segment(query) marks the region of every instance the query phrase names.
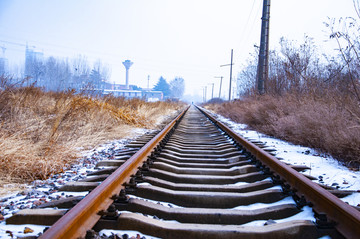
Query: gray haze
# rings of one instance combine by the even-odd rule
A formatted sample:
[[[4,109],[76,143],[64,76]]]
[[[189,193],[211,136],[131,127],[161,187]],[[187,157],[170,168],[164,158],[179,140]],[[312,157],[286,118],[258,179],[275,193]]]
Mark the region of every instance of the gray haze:
[[[80,54],[87,56],[88,60],[93,62],[99,59],[111,68],[110,82],[125,83],[125,69],[121,62],[128,59],[135,63],[130,70],[130,83],[147,88],[147,79],[150,74],[150,86],[155,85],[161,75],[169,82],[178,76],[184,78],[186,87],[185,94],[202,95],[202,87],[207,85],[210,90],[210,83],[215,83],[215,90],[218,91],[219,81],[214,76],[224,76],[223,95],[228,91],[229,67],[218,67],[230,62],[230,51],[234,48],[234,77],[248,57],[253,52],[254,44],[259,45],[262,0],[114,0],[0,0],[0,45],[7,48],[5,53],[10,65],[23,65],[25,45],[34,46],[46,56],[73,58]],[[301,42],[305,34],[314,37],[317,44],[321,45],[320,50],[328,52],[336,46],[323,42],[329,37],[323,24],[329,17],[355,16],[352,0],[305,0],[301,1],[289,0],[273,0],[271,4],[270,23],[270,48],[277,47],[281,35]]]

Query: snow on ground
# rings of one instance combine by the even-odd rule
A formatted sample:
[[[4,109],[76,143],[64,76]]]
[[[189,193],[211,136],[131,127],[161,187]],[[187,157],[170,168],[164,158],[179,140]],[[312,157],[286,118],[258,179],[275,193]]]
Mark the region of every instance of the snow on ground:
[[[95,166],[97,162],[107,159],[111,159],[116,151],[120,151],[131,141],[128,139],[121,139],[100,146],[92,150],[87,151],[83,151],[82,157],[77,164],[72,165],[70,169],[61,174],[57,174],[46,180],[37,180],[30,184],[25,191],[10,195],[0,199],[0,234],[0,238],[12,238],[28,236],[35,236],[42,232],[47,226],[31,225],[9,225],[5,224],[5,220],[21,209],[34,208],[43,203],[73,196],[86,196],[89,192],[64,192],[58,191],[59,187],[71,181],[76,181],[86,177],[87,173],[95,171]],[[135,134],[142,135],[148,131],[138,130]],[[1,219],[1,214],[4,218]]]
[[[306,206],[302,208],[301,212],[298,213],[290,217],[282,219],[275,220],[271,220],[277,223],[281,223],[290,221],[299,220],[305,220],[314,221],[314,214],[311,207],[307,206]],[[263,226],[268,221],[264,220],[258,220],[243,224],[243,226]]]
[[[319,154],[316,150],[310,148],[292,144],[248,129],[247,125],[243,124],[235,123],[230,120],[219,115],[217,115],[218,120],[226,124],[234,130],[238,134],[249,140],[256,141],[260,141],[264,143],[267,149],[275,149],[274,153],[276,157],[281,158],[283,162],[295,165],[305,165],[312,169],[303,172],[317,178],[314,182],[338,188],[340,190],[347,190],[358,191],[346,197],[342,198],[343,201],[355,206],[360,204],[360,171],[353,171],[344,166],[332,157]]]
[[[290,144],[284,141],[273,138],[248,129],[246,125],[235,123],[218,115],[218,119],[231,127],[237,133],[248,139],[263,142],[267,149],[274,149],[275,156],[283,159],[283,162],[298,165],[305,165],[312,168],[305,173],[317,178],[316,182],[335,187],[341,190],[360,190],[360,172],[354,172],[343,166],[331,157],[321,155],[314,150],[309,148]],[[84,152],[83,157],[77,165],[73,165],[70,169],[61,174],[55,175],[50,179],[42,181],[36,181],[29,185],[26,191],[0,199],[0,212],[5,219],[10,217],[14,213],[25,208],[32,208],[42,203],[62,198],[73,196],[85,196],[88,192],[58,192],[58,188],[69,181],[75,181],[86,177],[87,173],[94,171],[94,167],[98,161],[111,158],[114,152],[123,148],[127,144],[129,140],[119,140],[99,147],[93,150]],[[31,225],[6,225],[4,219],[0,223],[0,238],[7,238],[29,236],[36,236],[44,230],[45,226]],[[139,238],[154,238],[134,231],[124,231],[104,230],[99,233],[102,235],[121,234],[135,235]],[[306,219],[314,221],[311,209],[306,207],[303,211],[292,218],[282,220]],[[352,205],[356,205],[360,204],[360,193],[355,193],[342,199]],[[269,206],[266,204],[253,204],[255,205],[240,206],[233,209],[258,208]],[[294,203],[292,199],[289,197],[277,202],[279,204]],[[255,221],[245,225],[264,225],[264,221]],[[165,202],[157,202],[165,206],[178,207]],[[136,133],[141,134],[146,132],[142,130]],[[134,196],[130,197],[139,198]]]

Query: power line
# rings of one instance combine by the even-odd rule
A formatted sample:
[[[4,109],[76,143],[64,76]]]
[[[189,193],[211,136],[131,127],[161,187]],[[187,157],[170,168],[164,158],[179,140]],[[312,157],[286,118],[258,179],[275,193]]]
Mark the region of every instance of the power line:
[[[180,70],[187,70],[208,72],[209,67],[204,65],[198,65],[190,64],[192,65],[183,64],[179,62],[173,62],[175,61],[170,62],[167,60],[162,61],[152,59],[140,58],[135,58],[146,63],[140,68],[145,70],[149,69],[151,70],[160,68],[164,70],[164,67]],[[97,51],[87,50],[81,53],[85,55],[87,59],[94,61],[99,60],[97,59],[102,58],[106,55],[112,58],[106,58],[106,63],[111,63],[111,65],[115,65],[120,66],[121,64],[120,59],[125,59],[126,57],[122,55],[107,53]],[[54,47],[62,49],[66,49],[75,51],[79,51],[77,49],[70,47],[53,44],[36,41],[30,40],[32,46],[34,42],[39,44],[42,46],[36,48],[40,48],[45,45],[46,46]],[[2,42],[13,45],[22,47],[26,47],[26,44],[16,41],[0,40]],[[52,48],[49,52],[57,52],[57,49]],[[62,50],[60,55],[64,55]]]
[[[253,42],[247,43],[251,37],[255,39],[253,34],[255,27],[254,27],[261,15],[261,9],[262,3],[261,5],[261,0],[254,0],[253,3],[252,10],[249,12],[252,13],[252,17],[250,13],[246,25],[246,32],[244,29],[243,34],[240,43],[240,52],[243,52],[242,48],[243,49],[249,47],[250,43],[251,45],[251,46],[255,43]],[[236,56],[239,58],[243,56],[241,55]],[[242,60],[237,60],[240,61]],[[251,19],[251,23],[250,21]]]
[[[245,30],[246,32],[247,28],[251,15],[253,11],[256,0],[253,0],[253,3],[250,11],[245,25],[243,29],[242,36],[245,35]]]
[[[254,0],[253,3],[252,8],[250,12],[249,16],[247,20],[247,22],[242,35],[243,36],[241,43],[240,41],[240,46],[242,46],[244,45],[243,42],[247,42],[252,33],[254,29],[254,26],[258,19],[259,14],[260,16],[261,10],[261,1],[257,2],[259,3],[257,7],[257,9],[254,14],[252,21],[251,26],[252,27],[248,28],[251,15],[253,11],[255,3],[258,0]],[[249,28],[250,32],[246,32]]]

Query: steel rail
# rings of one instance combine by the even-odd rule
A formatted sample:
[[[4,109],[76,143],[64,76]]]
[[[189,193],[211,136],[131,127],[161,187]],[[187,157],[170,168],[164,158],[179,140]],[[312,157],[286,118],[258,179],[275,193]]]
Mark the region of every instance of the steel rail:
[[[216,119],[206,110],[197,106],[197,108],[211,120],[215,124],[224,131],[238,143],[244,147],[248,151],[258,160],[259,160],[268,167],[276,174],[278,175],[290,185],[297,190],[297,194],[302,194],[309,202],[313,203],[313,206],[318,213],[325,213],[329,219],[336,223],[335,228],[347,238],[358,238],[360,234],[360,212],[351,206],[342,201],[332,194],[293,169],[285,164],[256,145],[250,142],[236,133],[227,126]]]
[[[136,153],[90,193],[70,210],[46,231],[40,238],[42,239],[69,238],[81,238],[85,237],[87,230],[91,229],[101,217],[98,213],[103,210],[107,210],[108,208],[114,201],[110,198],[114,195],[118,195],[121,189],[124,188],[123,184],[128,181],[131,175],[135,174],[138,169],[156,147],[177,122],[185,113],[189,108],[188,106],[172,121],[150,141],[146,144]]]

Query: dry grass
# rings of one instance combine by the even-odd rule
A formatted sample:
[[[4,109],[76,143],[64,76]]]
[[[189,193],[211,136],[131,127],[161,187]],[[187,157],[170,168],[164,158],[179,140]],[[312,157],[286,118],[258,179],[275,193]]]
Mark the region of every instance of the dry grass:
[[[72,91],[56,93],[52,92],[44,92],[37,88],[32,87],[18,88],[7,85],[3,77],[0,94],[0,162],[1,166],[0,173],[0,181],[11,183],[23,183],[38,179],[44,179],[55,173],[60,172],[76,161],[79,152],[78,148],[89,148],[110,140],[127,137],[131,137],[135,128],[155,128],[165,115],[170,115],[184,106],[177,103],[162,102],[148,103],[138,99],[128,100],[122,98],[110,97],[100,98],[102,97],[93,98],[82,95],[76,95]]]
[[[270,95],[249,97],[241,101],[237,101],[220,104],[207,105],[206,108],[210,109],[226,117],[230,118],[234,121],[243,123],[260,132],[298,144],[318,149],[322,152],[329,154],[340,160],[349,166],[360,166],[360,109],[356,101],[349,98],[319,97],[307,95],[291,95],[283,96],[268,96]]]

